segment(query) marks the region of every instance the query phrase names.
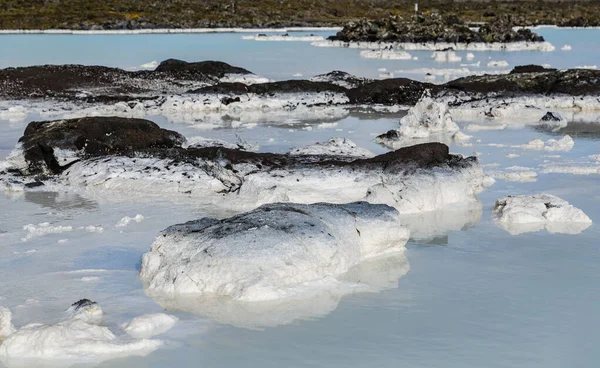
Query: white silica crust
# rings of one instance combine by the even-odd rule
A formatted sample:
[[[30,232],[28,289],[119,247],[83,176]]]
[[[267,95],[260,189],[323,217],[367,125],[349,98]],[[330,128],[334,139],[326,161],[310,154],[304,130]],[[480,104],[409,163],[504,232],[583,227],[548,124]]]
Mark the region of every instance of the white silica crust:
[[[436,62],[460,62],[463,58],[459,56],[453,51],[449,50],[450,51],[434,51],[431,56]]]
[[[279,35],[273,35],[260,34],[256,35],[245,35],[240,37],[245,40],[266,41],[300,41],[309,42],[320,41],[324,40],[324,37],[311,35],[309,36],[301,36]]]
[[[339,282],[336,278],[367,259],[403,250],[409,235],[409,230],[402,226],[398,211],[386,205],[374,205],[364,202],[357,202],[343,205],[320,203],[310,205],[279,203],[261,206],[255,210],[224,220],[206,218],[170,227],[157,236],[150,251],[143,256],[140,276],[149,294],[176,295],[196,295],[222,297],[243,301],[264,301],[298,297],[315,289],[331,287]]]
[[[548,42],[521,42],[499,43],[453,43],[443,42],[435,43],[433,42],[419,43],[383,42],[348,42],[340,41],[325,40],[321,41],[314,41],[311,45],[319,47],[341,47],[367,49],[383,49],[390,48],[404,50],[429,50],[433,51],[451,48],[456,51],[468,50],[469,51],[543,51],[547,52],[554,51],[555,47]]]
[[[360,58],[375,59],[400,60],[412,60],[412,55],[405,51],[385,50],[364,50],[360,52]]]
[[[335,310],[343,297],[350,294],[378,292],[384,290],[397,288],[400,278],[407,274],[410,267],[407,259],[403,251],[398,251],[383,256],[369,259],[353,267],[333,280],[326,281],[312,288],[305,288],[299,297],[264,301],[244,301],[236,300],[226,297],[209,297],[190,294],[170,296],[152,294],[152,297],[165,309],[197,314],[225,324],[229,324],[239,327],[257,329],[289,324],[301,320],[312,320],[326,315]]]
[[[349,102],[348,98],[344,93],[326,92],[314,93],[276,93],[272,95],[261,95],[249,93],[241,95],[229,94],[198,94],[172,95],[155,100],[120,102],[113,104],[106,104],[84,107],[58,103],[51,106],[41,106],[31,111],[39,113],[45,118],[77,118],[91,116],[114,116],[136,118],[142,118],[148,116],[161,115],[171,122],[180,122],[198,125],[204,125],[208,128],[221,126],[227,122],[239,120],[240,124],[259,123],[265,121],[266,116],[273,121],[279,120],[284,121],[294,119],[312,119],[316,120],[341,119],[348,114],[347,109],[341,106]]]
[[[20,365],[28,361],[33,365],[36,359],[67,361],[71,364],[79,362],[99,362],[110,359],[134,355],[145,356],[158,348],[163,343],[158,340],[135,339],[118,337],[106,327],[100,325],[102,317],[102,309],[94,303],[78,309],[70,308],[67,312],[71,315],[67,320],[51,325],[36,323],[27,325],[11,332],[0,344],[0,360],[9,366]]]
[[[345,138],[334,137],[325,142],[319,142],[315,144],[304,147],[292,149],[289,153],[292,155],[324,155],[348,157],[359,158],[369,158],[375,156],[375,154],[368,150],[359,147],[352,141]]]
[[[498,200],[493,208],[494,218],[497,224],[510,233],[514,235],[526,232],[537,231],[544,229],[552,233],[556,232],[572,234],[580,233],[592,224],[592,220],[581,210],[571,205],[566,201],[556,196],[544,193],[544,194],[509,196],[504,197]]]
[[[524,97],[502,98],[486,98],[482,100],[466,101],[456,97],[442,99],[452,105],[451,112],[453,118],[457,120],[472,122],[490,121],[506,123],[519,126],[528,125],[546,125],[556,128],[565,127],[568,122],[600,122],[600,96],[578,96],[556,95],[546,96],[536,95]],[[554,114],[560,119],[557,121],[545,121],[541,119],[549,112]]]
[[[346,203],[350,201],[366,201],[391,205],[403,213],[413,213],[436,210],[451,204],[477,200],[475,195],[483,189],[483,172],[480,164],[474,159],[459,165],[442,164],[432,168],[418,168],[411,164],[390,170],[380,165],[371,165],[355,167],[348,165],[337,165],[332,168],[305,164],[289,167],[278,167],[267,170],[257,168],[256,164],[244,163],[235,164],[231,168],[227,159],[218,160],[199,158],[194,162],[145,157],[112,156],[78,161],[58,175],[45,182],[44,190],[63,190],[65,186],[78,189],[115,191],[132,194],[141,193],[148,195],[176,195],[188,197],[200,202],[238,211],[249,210],[266,203],[281,202],[311,203],[323,201],[334,203]],[[366,150],[351,146],[347,142],[338,148],[349,158],[357,159],[368,154]],[[25,239],[42,234],[55,232],[53,226],[48,224],[25,229],[28,233]],[[40,190],[35,188],[29,189],[10,180],[4,180],[5,190]],[[331,147],[318,147],[322,152],[336,150]],[[331,159],[340,160],[340,155],[333,155]],[[314,146],[307,149],[313,152],[318,148]]]
[[[547,141],[543,141],[539,139],[530,140],[527,144],[521,145],[510,146],[516,148],[520,148],[528,150],[540,150],[551,151],[566,152],[571,150],[574,146],[575,142],[569,135],[565,135],[565,136],[558,140],[554,139],[548,139]]]
[[[15,332],[16,330],[12,323],[12,313],[9,309],[4,307],[0,307],[0,345],[4,339]]]
[[[179,318],[162,313],[154,313],[140,316],[134,318],[129,322],[122,325],[122,329],[129,335],[138,339],[143,339],[152,337],[170,330],[177,322]]]
[[[401,118],[399,128],[396,132],[397,136],[390,138],[383,136],[377,137],[376,142],[395,148],[399,143],[403,145],[413,139],[425,139],[431,136],[438,136],[442,135],[447,136],[459,131],[460,129],[451,116],[448,106],[445,102],[438,102],[431,98],[429,93],[425,93],[415,105],[409,109],[407,115]],[[457,138],[463,138],[461,135]]]

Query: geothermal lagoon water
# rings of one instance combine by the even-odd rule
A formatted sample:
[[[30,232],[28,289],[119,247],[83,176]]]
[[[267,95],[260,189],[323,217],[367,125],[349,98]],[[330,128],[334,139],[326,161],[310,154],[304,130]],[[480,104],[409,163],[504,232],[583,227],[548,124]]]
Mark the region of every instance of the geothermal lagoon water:
[[[120,339],[126,339],[120,325],[146,313],[167,313],[180,319],[168,331],[155,337],[163,341],[162,347],[143,357],[121,357],[102,362],[0,359],[0,366],[13,367],[39,366],[160,367],[237,367],[243,364],[254,367],[393,367],[594,367],[600,357],[596,344],[600,337],[600,319],[595,317],[600,303],[600,192],[600,131],[597,124],[600,111],[593,111],[559,129],[524,123],[517,116],[499,121],[454,117],[461,131],[473,137],[465,142],[443,138],[452,152],[479,157],[485,173],[496,178],[495,184],[478,194],[480,205],[454,206],[431,213],[404,216],[412,232],[405,251],[385,260],[374,259],[346,276],[349,281],[379,285],[370,292],[322,292],[307,300],[274,306],[233,306],[217,301],[204,304],[192,299],[162,306],[146,295],[138,275],[142,258],[159,232],[168,226],[207,216],[222,218],[236,214],[189,198],[135,193],[90,191],[66,187],[54,192],[0,191],[0,305],[11,308],[16,328],[31,323],[55,324],[64,319],[67,307],[83,297],[98,302],[104,312],[104,324]],[[225,61],[271,79],[307,78],[336,69],[375,79],[386,73],[422,80],[429,71],[439,82],[471,73],[498,72],[523,64],[550,64],[553,68],[592,67],[600,57],[599,29],[558,29],[549,27],[537,31],[556,47],[556,51],[456,51],[463,61],[437,63],[429,51],[408,51],[416,60],[388,60],[361,58],[359,49],[313,47],[310,41],[259,41],[244,39],[240,33],[153,35],[0,35],[0,67],[71,63],[93,64],[140,69],[143,64],[170,58]],[[378,155],[390,149],[375,143],[375,136],[396,128],[407,107],[385,112],[356,108],[331,112],[328,116],[283,116],[267,112],[205,120],[202,116],[149,116],[153,122],[187,136],[247,142],[261,152],[284,152],[335,137],[346,138]],[[594,224],[573,234],[543,230],[527,232],[508,231],[496,223],[492,207],[501,196],[542,193],[556,195],[586,213]],[[29,122],[46,119],[24,101],[24,113],[0,121],[0,160],[7,158]],[[570,150],[532,149],[531,140],[561,139],[567,133],[575,143]],[[488,67],[489,61],[507,61],[508,67]],[[301,32],[290,34],[326,36],[332,32]],[[573,174],[585,166],[587,175]],[[571,51],[560,50],[567,43]]]

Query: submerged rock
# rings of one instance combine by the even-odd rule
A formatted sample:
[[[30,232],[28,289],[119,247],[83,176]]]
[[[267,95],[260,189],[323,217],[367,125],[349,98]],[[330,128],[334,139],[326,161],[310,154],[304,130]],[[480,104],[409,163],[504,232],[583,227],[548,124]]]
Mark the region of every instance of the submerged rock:
[[[409,236],[408,230],[401,226],[398,212],[390,206],[360,202],[341,205],[322,203],[307,205],[288,203],[276,203],[262,206],[253,211],[222,220],[207,218],[169,227],[157,236],[150,252],[144,255],[140,276],[150,294],[162,294],[170,296],[191,294],[209,297],[225,297],[242,301],[264,301],[299,297],[303,294],[312,295],[316,289],[335,287],[338,282],[335,278],[343,274],[367,259],[393,252],[402,251]]]

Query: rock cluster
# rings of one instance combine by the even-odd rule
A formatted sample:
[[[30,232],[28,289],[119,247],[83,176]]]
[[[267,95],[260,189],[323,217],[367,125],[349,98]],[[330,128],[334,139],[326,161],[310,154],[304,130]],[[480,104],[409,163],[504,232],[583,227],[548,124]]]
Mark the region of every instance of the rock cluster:
[[[478,30],[474,30],[465,25],[457,16],[441,16],[435,13],[430,15],[421,15],[412,19],[406,19],[396,16],[374,21],[363,20],[348,22],[343,29],[334,36],[329,37],[330,40],[349,42],[393,42],[414,43],[437,42],[462,43],[485,42],[498,42],[502,43],[523,41],[534,42],[543,42],[544,38],[526,29],[513,30],[516,24],[510,16],[498,17],[482,26]]]

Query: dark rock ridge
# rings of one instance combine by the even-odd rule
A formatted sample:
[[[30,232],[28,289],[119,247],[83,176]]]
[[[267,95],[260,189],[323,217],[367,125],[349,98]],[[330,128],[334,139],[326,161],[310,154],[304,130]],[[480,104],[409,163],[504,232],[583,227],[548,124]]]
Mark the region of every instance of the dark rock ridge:
[[[575,96],[600,94],[600,71],[585,69],[571,69],[564,71],[550,70],[546,69],[542,71],[519,72],[502,75],[469,76],[451,81],[443,85],[444,90],[448,92],[462,91],[472,95],[478,94],[492,96],[513,96],[541,94],[546,95],[561,94]]]
[[[198,166],[198,161],[226,162],[225,169],[236,173],[235,165],[254,165],[257,170],[266,171],[283,168],[288,169],[317,168],[331,170],[342,168],[353,170],[367,170],[374,169],[392,172],[445,165],[456,166],[470,165],[475,158],[464,159],[460,156],[451,155],[447,146],[440,143],[427,143],[404,148],[366,159],[341,158],[337,156],[294,155],[270,153],[259,153],[221,147],[183,148],[184,138],[178,133],[160,128],[151,121],[140,119],[105,117],[89,117],[87,118],[29,123],[20,141],[23,145],[24,156],[29,168],[22,171],[22,175],[51,174],[59,174],[69,166],[61,165],[56,154],[57,150],[66,150],[74,152],[75,156],[68,165],[80,160],[104,158],[110,156],[143,157],[151,157],[169,160],[173,163],[186,163]]]
[[[154,71],[126,71],[121,69],[99,66],[69,65],[48,65],[0,69],[0,98],[51,98],[84,99],[90,101],[98,99],[102,100],[102,96],[126,96],[151,93],[181,93],[195,85],[197,86],[216,83],[227,74],[251,74],[248,70],[217,61],[207,61],[191,63],[179,60],[171,59],[162,62]]]
[[[600,70],[572,69],[564,71],[533,65],[515,67],[508,75],[493,75],[469,76],[438,85],[402,78],[371,80],[354,76],[338,71],[305,80],[291,80],[247,85],[242,83],[220,83],[221,78],[227,74],[249,74],[248,70],[213,61],[188,63],[177,60],[166,60],[154,71],[130,72],[114,68],[74,65],[11,68],[0,70],[0,99],[21,99],[42,98],[80,102],[98,102],[102,103],[127,102],[131,109],[140,101],[152,100],[152,106],[161,106],[168,94],[191,95],[217,94],[224,105],[241,101],[241,95],[254,94],[268,98],[275,94],[298,93],[314,94],[323,93],[337,93],[346,95],[350,104],[414,105],[426,89],[431,91],[433,97],[446,96],[459,96],[463,98],[510,97],[539,94],[561,94],[575,96],[600,94]],[[334,104],[333,100],[324,99],[319,104]]]
[[[362,20],[348,23],[334,36],[329,36],[330,40],[349,42],[396,42],[413,43],[436,42],[462,43],[485,42],[498,42],[503,43],[523,41],[536,42],[544,41],[543,37],[539,36],[527,29],[512,30],[518,24],[509,16],[498,17],[482,26],[476,31],[471,29],[455,16],[442,16],[434,13],[430,15],[421,15],[407,19],[394,16],[375,21]]]

